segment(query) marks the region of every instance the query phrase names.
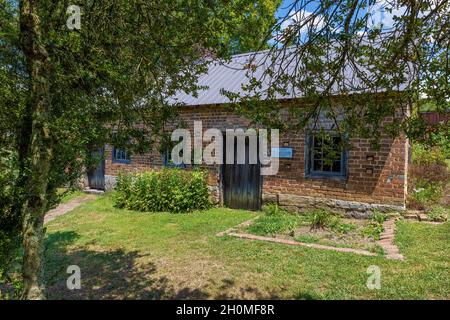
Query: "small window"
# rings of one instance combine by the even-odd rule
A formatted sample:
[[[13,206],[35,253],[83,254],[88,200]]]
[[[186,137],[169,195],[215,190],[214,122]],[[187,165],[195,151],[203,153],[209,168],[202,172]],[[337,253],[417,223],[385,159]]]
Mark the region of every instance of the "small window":
[[[314,177],[323,178],[330,177],[345,178],[347,170],[346,152],[342,147],[341,137],[330,134],[309,134],[307,138],[306,151],[306,176],[314,178]]]
[[[131,162],[129,153],[125,150],[119,148],[113,147],[113,162],[120,163],[125,163],[127,164]]]
[[[172,150],[166,150],[163,154],[163,166],[170,167],[182,168],[186,168],[186,164],[182,163],[178,165],[174,164],[172,160],[171,151]],[[182,156],[182,154],[179,155]]]

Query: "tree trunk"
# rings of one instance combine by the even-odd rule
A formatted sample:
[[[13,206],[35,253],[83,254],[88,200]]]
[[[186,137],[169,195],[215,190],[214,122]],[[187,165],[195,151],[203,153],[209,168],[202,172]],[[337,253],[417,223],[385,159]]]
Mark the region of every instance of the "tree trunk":
[[[28,104],[29,115],[32,120],[31,127],[31,133],[26,162],[26,182],[24,187],[26,195],[23,210],[23,237],[24,253],[22,271],[24,286],[24,290],[22,294],[22,299],[44,299],[43,262],[43,243],[45,231],[43,225],[44,215],[47,209],[47,202],[46,197],[52,152],[49,122],[50,105],[48,75],[49,63],[48,54],[41,42],[40,22],[37,10],[37,0],[21,0],[20,5],[20,26],[21,46],[25,56],[29,78],[29,85]]]

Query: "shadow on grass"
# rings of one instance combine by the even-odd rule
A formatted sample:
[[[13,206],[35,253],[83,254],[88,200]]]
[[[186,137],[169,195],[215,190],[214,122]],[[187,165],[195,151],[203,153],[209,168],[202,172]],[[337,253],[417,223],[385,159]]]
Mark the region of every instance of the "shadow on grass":
[[[260,291],[258,288],[248,287],[237,287],[233,280],[221,279],[219,285],[215,285],[216,281],[211,280],[204,286],[200,288],[180,287],[175,288],[167,276],[160,276],[156,274],[157,268],[154,263],[142,263],[138,260],[143,257],[138,251],[127,252],[121,249],[117,249],[106,251],[86,249],[88,248],[79,249],[72,244],[80,237],[74,231],[58,232],[49,234],[46,240],[46,272],[47,294],[48,299],[64,300],[77,299],[235,299],[246,297],[261,299],[278,299],[278,295]],[[66,272],[68,266],[75,265],[80,266],[81,274],[81,290],[68,290],[66,283],[70,274]]]
[[[168,279],[164,277],[154,278],[156,267],[153,263],[141,265],[136,261],[143,256],[136,252],[126,252],[121,249],[106,251],[101,251],[71,248],[70,245],[79,237],[74,231],[51,233],[46,240],[46,271],[47,293],[49,299],[159,299],[163,298],[184,299],[198,299],[207,298],[203,292],[186,288],[176,291],[168,285]],[[81,273],[81,290],[69,290],[66,284],[67,278],[71,275],[65,271],[69,265],[76,265],[80,267]]]

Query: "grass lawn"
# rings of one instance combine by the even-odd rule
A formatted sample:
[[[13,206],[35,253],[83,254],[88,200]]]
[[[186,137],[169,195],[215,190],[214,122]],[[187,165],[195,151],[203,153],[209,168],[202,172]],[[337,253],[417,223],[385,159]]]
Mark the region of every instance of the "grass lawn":
[[[50,299],[129,298],[157,299],[238,298],[333,299],[450,299],[450,223],[435,225],[402,221],[398,222],[397,244],[406,258],[405,262],[372,257],[255,241],[243,240],[231,237],[216,237],[218,233],[254,217],[258,213],[220,208],[187,214],[141,213],[113,208],[110,194],[82,205],[73,211],[49,223],[46,247],[48,295]],[[66,287],[66,268],[70,265],[78,265],[81,269],[82,289],[70,291]],[[370,290],[366,288],[367,268],[372,265],[380,266],[381,272],[381,290]]]
[[[62,188],[58,190],[58,193],[63,195],[61,199],[61,203],[66,203],[81,196],[85,195],[86,194],[79,190],[69,190]]]

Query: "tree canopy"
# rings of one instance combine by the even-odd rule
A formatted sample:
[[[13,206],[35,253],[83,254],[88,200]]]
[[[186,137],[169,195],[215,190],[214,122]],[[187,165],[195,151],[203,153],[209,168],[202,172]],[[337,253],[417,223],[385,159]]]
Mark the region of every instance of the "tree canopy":
[[[447,0],[420,0],[408,1],[386,0],[293,0],[285,9],[286,14],[273,26],[271,34],[272,44],[269,54],[263,59],[253,60],[248,73],[251,81],[244,94],[227,93],[231,99],[247,102],[237,105],[236,110],[258,122],[288,130],[306,130],[323,115],[332,120],[336,131],[342,134],[369,138],[376,144],[382,133],[389,133],[395,136],[402,132],[412,139],[421,138],[429,128],[416,114],[419,107],[425,103],[432,103],[438,112],[450,112],[449,60],[450,32],[450,6]],[[291,108],[289,115],[275,98],[280,95],[284,96],[292,94],[300,96],[304,102],[301,107]],[[436,124],[435,129],[450,138],[448,124]],[[263,65],[269,65],[261,75],[251,72]],[[384,118],[395,118],[390,123],[382,125]],[[287,115],[292,121],[286,121]]]
[[[89,163],[91,152],[108,141],[141,151],[152,147],[168,121],[174,121],[176,108],[168,104],[168,97],[177,90],[196,93],[196,77],[205,70],[209,57],[225,57],[234,52],[257,49],[251,34],[257,31],[262,33],[273,21],[273,14],[277,2],[265,1],[214,1],[180,0],[173,1],[115,0],[94,1],[90,0],[65,1],[29,0],[14,1],[0,0],[0,78],[2,82],[0,104],[1,165],[15,174],[1,179],[9,183],[1,191],[9,199],[2,204],[2,214],[7,211],[14,217],[22,219],[24,298],[44,298],[42,243],[44,237],[43,218],[45,213],[58,199],[57,189],[74,183]]]

